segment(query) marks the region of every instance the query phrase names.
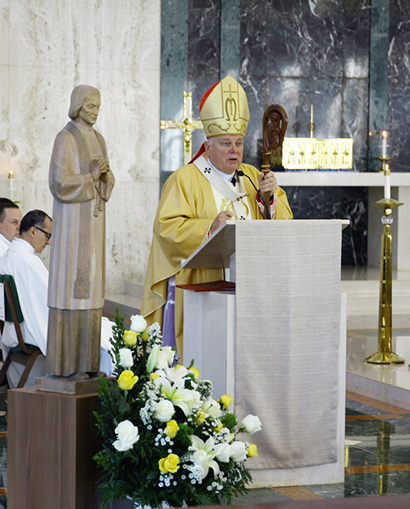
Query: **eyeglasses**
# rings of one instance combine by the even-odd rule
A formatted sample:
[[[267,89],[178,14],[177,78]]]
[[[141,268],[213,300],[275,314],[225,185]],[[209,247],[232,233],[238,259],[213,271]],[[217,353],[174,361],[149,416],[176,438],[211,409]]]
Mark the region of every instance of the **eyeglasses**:
[[[46,231],[39,227],[35,226],[34,226],[36,229],[40,231],[46,235],[47,240],[50,240],[52,235],[52,234]]]

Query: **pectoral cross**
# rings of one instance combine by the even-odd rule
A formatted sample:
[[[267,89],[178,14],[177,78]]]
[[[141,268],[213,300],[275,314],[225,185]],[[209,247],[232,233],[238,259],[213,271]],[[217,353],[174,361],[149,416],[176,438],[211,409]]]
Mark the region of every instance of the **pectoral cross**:
[[[180,121],[168,120],[160,120],[160,129],[182,129],[184,136],[184,165],[188,164],[192,157],[192,131],[195,129],[202,129],[203,127],[201,121],[195,120],[192,117],[192,93],[183,91],[183,95],[184,99],[183,112],[184,119]]]

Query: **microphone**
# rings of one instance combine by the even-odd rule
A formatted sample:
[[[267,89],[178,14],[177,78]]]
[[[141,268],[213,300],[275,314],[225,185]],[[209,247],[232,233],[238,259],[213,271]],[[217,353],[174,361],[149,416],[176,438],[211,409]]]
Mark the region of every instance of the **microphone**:
[[[260,199],[264,205],[266,214],[266,219],[271,219],[271,216],[270,211],[267,205],[260,192],[256,187],[254,183],[250,177],[241,170],[237,170],[236,173],[239,176],[243,176],[247,177],[256,191]],[[234,187],[236,183],[236,179],[235,175],[232,179],[233,186],[234,184]]]

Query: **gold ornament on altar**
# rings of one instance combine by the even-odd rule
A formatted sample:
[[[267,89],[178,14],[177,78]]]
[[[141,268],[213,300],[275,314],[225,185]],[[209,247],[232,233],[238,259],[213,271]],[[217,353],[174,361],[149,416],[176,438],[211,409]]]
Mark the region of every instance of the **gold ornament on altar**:
[[[308,127],[310,134],[310,138],[285,138],[283,145],[283,165],[285,169],[294,170],[348,170],[353,168],[353,140],[350,138],[335,138],[323,139],[313,138],[313,132],[315,128],[313,121],[313,104],[311,107],[311,118]]]
[[[183,120],[179,121],[169,120],[160,120],[160,129],[179,129],[183,131],[184,137],[184,165],[188,164],[192,157],[192,131],[196,129],[202,129],[203,127],[201,121],[195,120],[192,117],[192,93],[184,91],[183,94]]]

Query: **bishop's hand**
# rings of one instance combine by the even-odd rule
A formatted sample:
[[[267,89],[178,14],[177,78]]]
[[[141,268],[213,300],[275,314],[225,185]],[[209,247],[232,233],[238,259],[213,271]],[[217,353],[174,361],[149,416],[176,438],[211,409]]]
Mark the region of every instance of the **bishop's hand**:
[[[234,214],[230,211],[228,210],[224,210],[219,213],[213,222],[210,228],[210,232],[211,234],[215,232],[220,226],[228,220],[233,218]]]
[[[273,172],[271,170],[267,173],[260,172],[258,179],[259,189],[263,196],[266,193],[270,192],[270,197],[272,197],[276,190],[278,186],[277,184],[277,180]]]

